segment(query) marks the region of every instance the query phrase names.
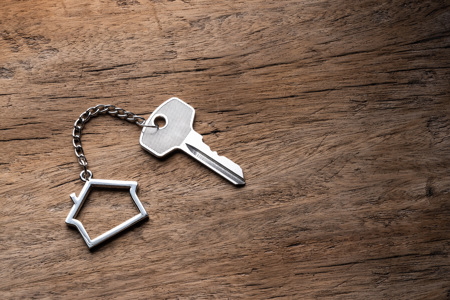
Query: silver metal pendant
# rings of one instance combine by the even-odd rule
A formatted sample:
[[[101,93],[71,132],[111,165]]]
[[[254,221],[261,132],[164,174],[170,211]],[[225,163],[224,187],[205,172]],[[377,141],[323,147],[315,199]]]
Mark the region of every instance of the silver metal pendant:
[[[73,192],[70,196],[74,203],[74,204],[65,221],[68,225],[77,227],[88,247],[92,248],[142,220],[148,217],[148,215],[136,194],[137,182],[133,181],[103,180],[104,179],[91,179],[86,181],[78,197]],[[111,188],[128,188],[131,196],[140,213],[119,225],[93,239],[90,238],[82,223],[79,220],[75,219],[88,195],[91,190],[96,187]]]

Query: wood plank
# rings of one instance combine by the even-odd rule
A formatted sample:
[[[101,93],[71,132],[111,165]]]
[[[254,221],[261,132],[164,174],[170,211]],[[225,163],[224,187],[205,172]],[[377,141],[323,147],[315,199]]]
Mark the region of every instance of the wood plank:
[[[0,103],[3,113],[0,122],[0,168],[2,208],[0,212],[0,293],[3,299],[40,298],[201,299],[448,299],[450,295],[450,268],[448,255],[450,244],[450,85],[450,13],[448,1],[331,1],[327,0],[241,1],[170,0],[166,1],[120,0],[4,1],[0,10]],[[195,128],[212,148],[242,166],[248,185],[238,189],[187,156],[177,152],[162,160],[148,154],[139,145],[140,127],[104,115],[91,120],[83,132],[83,147],[95,178],[138,181],[140,189],[138,194],[151,218],[90,253],[78,232],[63,224],[72,204],[68,194],[77,193],[83,188],[71,141],[72,124],[85,109],[98,104],[114,104],[147,118],[160,103],[175,95],[196,108]],[[92,234],[102,233],[137,213],[125,192],[97,191],[92,193],[80,217]]]

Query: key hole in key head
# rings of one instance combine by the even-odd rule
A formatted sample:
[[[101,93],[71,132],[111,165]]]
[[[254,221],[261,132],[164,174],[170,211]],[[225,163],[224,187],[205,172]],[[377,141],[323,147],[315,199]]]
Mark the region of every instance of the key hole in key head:
[[[154,120],[154,124],[160,128],[160,129],[164,128],[167,124],[166,118],[164,116],[160,115],[158,116],[156,116]]]

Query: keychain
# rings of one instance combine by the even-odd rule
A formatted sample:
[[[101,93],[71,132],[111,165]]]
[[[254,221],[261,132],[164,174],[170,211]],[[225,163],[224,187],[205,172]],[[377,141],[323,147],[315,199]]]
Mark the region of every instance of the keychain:
[[[83,112],[75,122],[73,132],[73,143],[78,162],[83,168],[80,174],[80,178],[85,184],[78,197],[74,192],[70,196],[74,204],[65,221],[68,225],[77,227],[88,247],[92,248],[122,231],[147,218],[148,214],[137,196],[137,182],[116,180],[94,179],[91,171],[87,168],[88,164],[81,143],[81,134],[85,124],[92,118],[100,114],[109,114],[136,124],[142,128],[140,143],[143,148],[157,157],[162,157],[177,149],[185,152],[235,185],[245,185],[242,169],[236,164],[227,158],[219,155],[211,150],[203,141],[203,137],[192,128],[195,114],[194,108],[177,98],[173,97],[162,104],[153,112],[147,121],[142,117],[113,105],[99,105],[90,108]],[[95,238],[91,239],[81,222],[76,218],[90,191],[95,187],[118,188],[129,188],[130,195],[139,211],[137,215]],[[160,119],[165,123],[161,128],[154,122]]]

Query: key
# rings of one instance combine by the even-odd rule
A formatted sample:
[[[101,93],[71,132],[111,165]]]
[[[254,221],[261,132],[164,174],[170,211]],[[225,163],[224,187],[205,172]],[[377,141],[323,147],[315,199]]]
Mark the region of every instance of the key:
[[[193,124],[195,113],[195,109],[180,99],[173,97],[162,104],[157,108],[147,120],[145,125],[155,126],[155,120],[163,118],[165,122],[164,126],[157,129],[149,127],[144,127],[141,133],[140,139],[140,143],[143,148],[157,157],[162,157],[177,149],[182,150],[206,166],[236,185],[244,185],[245,182],[242,170],[239,166],[224,156],[219,156],[216,152],[212,152],[209,146],[204,143],[202,135],[198,134],[193,128]]]

